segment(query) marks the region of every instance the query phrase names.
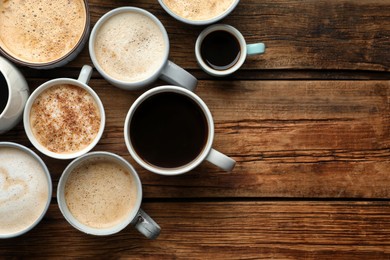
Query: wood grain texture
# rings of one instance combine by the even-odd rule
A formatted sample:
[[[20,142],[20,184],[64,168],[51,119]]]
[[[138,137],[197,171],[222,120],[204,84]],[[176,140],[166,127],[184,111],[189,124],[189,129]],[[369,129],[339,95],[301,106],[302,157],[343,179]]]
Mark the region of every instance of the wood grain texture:
[[[186,203],[144,203],[143,208],[162,226],[162,233],[156,241],[150,241],[142,237],[134,228],[130,227],[115,235],[107,237],[95,237],[86,235],[72,228],[63,218],[56,205],[52,205],[46,217],[34,230],[22,237],[7,240],[0,242],[0,256],[5,257],[79,258],[94,257],[100,258],[163,259],[332,259],[387,259],[390,255],[390,206],[389,202],[352,202],[310,201],[304,202],[292,201],[264,202],[214,202],[202,203],[198,202]],[[19,248],[15,252],[12,248]]]

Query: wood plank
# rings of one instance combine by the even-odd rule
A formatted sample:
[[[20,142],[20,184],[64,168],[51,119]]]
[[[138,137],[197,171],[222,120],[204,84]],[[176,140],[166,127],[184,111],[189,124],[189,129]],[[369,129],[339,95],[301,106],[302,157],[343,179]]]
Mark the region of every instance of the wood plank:
[[[232,14],[220,22],[233,25],[241,31],[249,43],[263,41],[267,46],[267,51],[265,55],[250,57],[244,65],[242,70],[305,69],[365,70],[380,71],[390,71],[390,54],[388,50],[390,46],[390,7],[387,0],[363,0],[359,1],[341,0],[276,0],[242,0]],[[171,51],[170,58],[179,65],[189,69],[197,69],[194,51],[196,37],[204,27],[191,26],[176,21],[163,10],[155,0],[104,1],[100,0],[90,0],[92,26],[105,13],[114,8],[122,6],[135,6],[149,10],[159,18],[166,27],[171,41]],[[80,67],[87,62],[91,64],[87,48],[87,46],[75,61],[70,63],[69,67]]]
[[[104,150],[117,153],[130,161],[139,172],[144,185],[145,198],[228,197],[295,197],[318,198],[390,198],[390,178],[388,171],[390,164],[390,82],[386,81],[201,81],[196,93],[207,103],[215,119],[215,134],[214,147],[232,157],[238,162],[236,167],[232,173],[226,173],[205,162],[188,174],[171,178],[150,173],[144,170],[131,159],[124,142],[123,127],[126,114],[133,101],[142,92],[129,92],[118,89],[99,79],[92,79],[90,84],[100,96],[106,109],[107,119],[106,129],[100,142],[94,150]],[[14,141],[30,146],[21,124],[16,129],[0,137],[0,141]],[[43,157],[51,170],[55,186],[67,162]],[[44,80],[29,80],[32,89],[40,84]]]
[[[305,202],[291,201],[229,202],[186,202],[144,203],[143,208],[162,226],[162,233],[156,241],[149,241],[130,227],[115,235],[107,237],[94,237],[86,235],[72,228],[62,216],[55,204],[51,205],[48,214],[37,227],[22,237],[4,240],[0,244],[0,255],[5,258],[10,257],[15,258],[26,257],[85,258],[83,257],[148,259],[152,258],[167,259],[316,259],[387,259],[390,255],[390,206],[389,202],[344,202],[310,201]]]

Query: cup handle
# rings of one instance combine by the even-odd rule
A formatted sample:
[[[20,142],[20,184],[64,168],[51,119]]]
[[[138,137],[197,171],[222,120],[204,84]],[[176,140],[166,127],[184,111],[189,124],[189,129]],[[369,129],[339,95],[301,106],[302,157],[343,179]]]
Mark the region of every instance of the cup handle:
[[[229,172],[230,171],[233,169],[236,163],[236,161],[220,152],[212,148],[206,158],[206,160],[220,168],[224,170]]]
[[[155,239],[159,236],[161,229],[159,225],[147,214],[141,209],[139,209],[135,218],[132,223],[138,231],[148,238],[151,239]]]
[[[194,91],[197,85],[197,79],[192,75],[188,72],[174,63],[168,60],[167,64],[165,66],[162,71],[160,78],[172,84],[184,87],[191,91]]]
[[[247,44],[247,54],[248,56],[253,55],[261,54],[265,52],[265,44],[263,43],[255,43],[253,44]]]
[[[87,84],[89,81],[91,77],[93,71],[92,67],[88,65],[84,65],[82,68],[82,69],[77,80],[82,82],[83,83]]]

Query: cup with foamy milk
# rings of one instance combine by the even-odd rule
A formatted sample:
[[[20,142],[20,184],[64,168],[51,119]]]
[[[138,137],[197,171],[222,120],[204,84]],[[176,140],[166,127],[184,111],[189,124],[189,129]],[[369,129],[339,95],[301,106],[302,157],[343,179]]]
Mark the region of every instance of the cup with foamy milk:
[[[214,23],[222,19],[232,12],[238,4],[240,0],[158,0],[160,4],[166,12],[176,19],[184,23],[195,25],[205,25]]]
[[[103,134],[105,123],[105,113],[103,105],[100,99],[93,89],[87,85],[92,73],[92,66],[84,65],[77,80],[68,78],[60,78],[51,80],[41,85],[32,93],[27,101],[23,116],[23,119],[25,131],[31,143],[42,153],[50,157],[60,159],[73,159],[86,153],[92,149],[98,142]]]
[[[137,173],[133,167],[125,160],[121,157],[115,154],[107,152],[92,152],[76,159],[69,164],[62,174],[58,184],[57,197],[59,207],[66,220],[75,228],[85,233],[93,235],[102,236],[114,234],[126,228],[129,224],[133,225],[136,229],[148,238],[153,239],[157,238],[160,232],[160,227],[155,221],[140,208],[142,197],[142,185]]]
[[[91,33],[89,41],[89,50],[92,62],[101,75],[110,83],[122,89],[131,90],[140,89],[155,81],[158,77],[172,84],[184,87],[190,90],[194,90],[197,84],[197,79],[185,70],[168,60],[169,48],[169,42],[168,35],[163,25],[154,15],[147,11],[136,7],[120,7],[109,12],[102,16],[95,25]]]
[[[64,65],[77,56],[85,44],[88,38],[90,23],[88,4],[86,0],[58,0],[54,1],[50,0],[21,0],[3,1],[0,1],[0,53],[17,64],[39,69],[48,69]]]
[[[0,142],[0,239],[16,237],[21,235],[29,231],[37,225],[43,218],[49,206],[52,194],[52,184],[50,174],[45,164],[38,155],[26,147],[15,143],[7,142]]]

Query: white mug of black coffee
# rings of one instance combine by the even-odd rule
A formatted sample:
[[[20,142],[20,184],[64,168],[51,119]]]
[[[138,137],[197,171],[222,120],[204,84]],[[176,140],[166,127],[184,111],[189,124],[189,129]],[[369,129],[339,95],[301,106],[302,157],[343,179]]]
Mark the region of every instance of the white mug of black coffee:
[[[22,118],[23,110],[27,101],[29,94],[29,89],[26,81],[24,77],[16,67],[8,61],[2,57],[0,57],[0,134],[1,134],[11,129],[15,126],[20,122]]]
[[[195,49],[195,53],[198,64],[205,72],[213,76],[226,76],[232,74],[240,68],[248,56],[251,55],[263,54],[265,51],[265,47],[264,43],[257,43],[247,44],[242,34],[235,28],[229,25],[223,24],[217,24],[208,27],[201,32],[197,39]]]
[[[125,121],[124,132],[126,145],[133,158],[143,167],[152,172],[163,175],[176,175],[186,173],[199,165],[202,161],[206,160],[226,171],[231,171],[235,165],[235,161],[229,157],[212,148],[214,136],[214,125],[213,118],[207,106],[200,97],[184,88],[175,86],[161,86],[149,90],[140,96],[133,104],[129,110]]]
[[[155,221],[140,208],[142,199],[142,187],[141,182],[134,168],[125,160],[121,157],[115,154],[107,152],[92,152],[78,158],[70,163],[66,168],[60,178],[57,191],[57,197],[59,208],[66,219],[72,226],[81,231],[88,234],[101,236],[114,234],[122,230],[131,224],[140,232],[148,238],[153,239],[157,238],[160,232],[160,227]]]

